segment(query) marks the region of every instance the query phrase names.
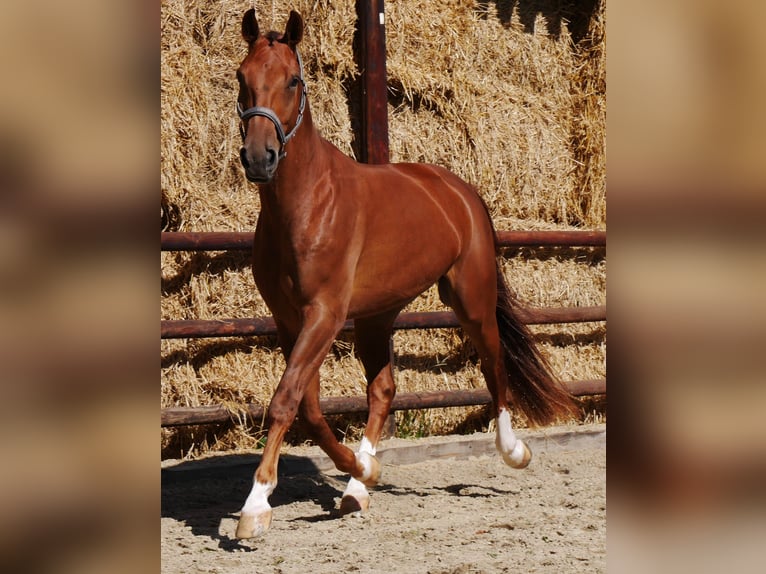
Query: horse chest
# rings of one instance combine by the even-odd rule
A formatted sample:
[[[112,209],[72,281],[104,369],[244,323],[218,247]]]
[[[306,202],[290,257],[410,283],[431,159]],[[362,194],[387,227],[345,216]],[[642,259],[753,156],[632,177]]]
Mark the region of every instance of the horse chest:
[[[254,253],[253,266],[256,283],[267,301],[278,299],[283,302],[288,302],[294,307],[299,307],[323,290],[335,289],[338,282],[345,283],[342,270],[350,267],[344,263],[349,252],[338,249],[338,246],[304,234],[293,234],[276,241],[267,239],[257,244]]]

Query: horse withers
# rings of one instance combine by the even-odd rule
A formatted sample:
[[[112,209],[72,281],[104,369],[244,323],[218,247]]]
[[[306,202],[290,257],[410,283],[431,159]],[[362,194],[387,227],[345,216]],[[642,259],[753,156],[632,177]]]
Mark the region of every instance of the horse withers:
[[[573,402],[535,347],[530,334],[514,312],[515,304],[496,261],[496,237],[486,206],[474,188],[449,171],[438,166],[413,163],[366,165],[351,160],[320,135],[313,122],[298,47],[303,35],[303,19],[292,10],[283,33],[261,33],[253,8],[244,13],[241,29],[249,51],[237,71],[242,141],[240,157],[247,179],[257,184],[261,203],[253,250],[253,271],[256,285],[273,315],[287,365],[268,408],[268,436],[251,491],[241,511],[236,537],[251,538],[263,534],[270,527],[272,512],[268,499],[277,484],[277,465],[283,437],[298,415],[318,445],[328,454],[338,469],[351,475],[339,508],[342,513],[365,510],[370,506],[367,487],[376,484],[381,473],[375,451],[395,393],[390,342],[395,318],[407,304],[436,282],[442,301],[452,308],[477,350],[497,421],[496,445],[506,464],[519,469],[528,466],[532,452],[515,435],[511,425],[511,404],[523,412],[532,424],[546,424],[573,411]],[[321,413],[319,368],[346,319],[354,319],[356,350],[365,370],[369,412],[366,428],[357,453],[339,443]]]

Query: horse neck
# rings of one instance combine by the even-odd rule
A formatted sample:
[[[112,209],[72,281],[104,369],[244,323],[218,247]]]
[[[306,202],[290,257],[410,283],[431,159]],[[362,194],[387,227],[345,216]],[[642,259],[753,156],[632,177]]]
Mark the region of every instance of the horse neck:
[[[302,122],[294,136],[285,147],[286,156],[281,160],[275,178],[268,184],[258,186],[262,205],[277,214],[281,212],[290,211],[297,207],[316,203],[318,198],[315,197],[316,183],[326,171],[328,162],[324,140],[314,125],[309,104],[307,101]]]

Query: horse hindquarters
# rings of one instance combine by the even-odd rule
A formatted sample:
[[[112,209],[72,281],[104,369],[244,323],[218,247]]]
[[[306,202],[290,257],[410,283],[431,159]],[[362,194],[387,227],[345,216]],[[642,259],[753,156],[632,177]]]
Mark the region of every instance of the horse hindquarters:
[[[464,234],[464,249],[455,263],[439,283],[439,291],[444,302],[453,308],[462,326],[477,348],[481,361],[481,369],[492,397],[497,419],[497,446],[507,464],[519,468],[527,465],[531,457],[529,450],[521,440],[517,440],[512,430],[509,401],[528,417],[532,424],[548,424],[558,416],[574,412],[573,400],[553,375],[547,362],[536,347],[531,334],[515,311],[516,304],[507,286],[496,258],[495,234],[487,208],[476,192],[462,195],[472,211],[470,231]]]

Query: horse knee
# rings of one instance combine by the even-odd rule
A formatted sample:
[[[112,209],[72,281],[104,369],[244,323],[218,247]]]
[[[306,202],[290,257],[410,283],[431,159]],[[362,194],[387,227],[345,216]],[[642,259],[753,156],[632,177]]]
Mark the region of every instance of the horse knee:
[[[287,405],[280,403],[276,403],[272,401],[268,408],[267,415],[267,422],[270,429],[273,426],[280,426],[289,427],[292,423],[297,413],[297,406],[291,405]]]
[[[396,389],[395,385],[391,376],[378,377],[376,380],[369,384],[367,393],[368,395],[368,400],[374,400],[374,401],[386,404],[390,404],[395,395]]]

